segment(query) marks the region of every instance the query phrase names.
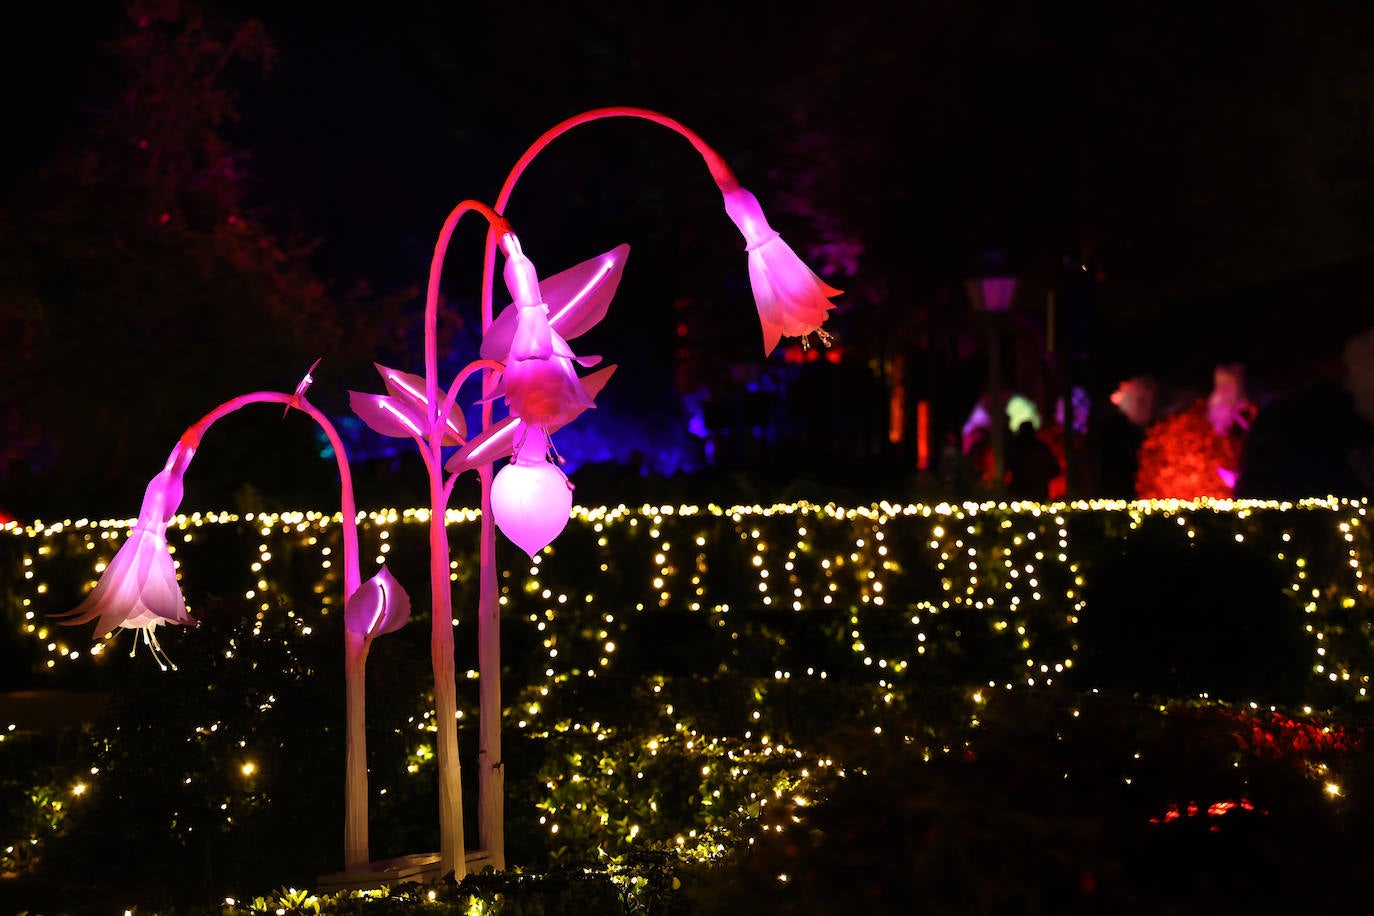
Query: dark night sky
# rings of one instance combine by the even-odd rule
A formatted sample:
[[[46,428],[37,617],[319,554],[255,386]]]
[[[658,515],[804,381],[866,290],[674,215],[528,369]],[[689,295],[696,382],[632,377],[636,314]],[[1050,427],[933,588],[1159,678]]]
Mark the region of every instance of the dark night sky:
[[[1118,284],[1118,299],[1137,306],[1233,287],[1368,252],[1360,205],[1369,194],[1374,15],[1353,4],[1201,4],[1175,15],[1146,4],[1010,4],[976,12],[956,3],[917,3],[898,14],[803,3],[705,4],[430,4],[403,1],[360,5],[233,2],[220,8],[262,18],[281,55],[267,80],[244,79],[238,139],[253,151],[260,190],[282,223],[326,238],[321,264],[329,271],[401,275],[421,263],[448,206],[464,196],[492,198],[507,165],[543,128],[580,109],[614,103],[660,108],[696,128],[735,163],[747,184],[788,189],[801,182],[804,161],[772,152],[788,133],[782,110],[800,110],[813,129],[846,137],[827,149],[826,169],[853,172],[851,230],[861,236],[909,223],[917,260],[929,227],[966,249],[1092,245]],[[543,186],[520,196],[511,215],[528,232],[552,210],[612,244],[653,219],[651,213],[613,213],[596,198],[633,205],[622,186],[633,180],[641,197],[711,192],[675,139],[641,128],[590,130],[557,155],[566,174],[581,169],[581,194]],[[42,156],[57,128],[69,125],[102,73],[95,42],[119,21],[121,4],[104,2],[75,22],[60,11],[29,10],[16,33],[33,56],[9,60],[22,140],[6,152],[10,173]],[[864,223],[884,196],[903,212]],[[701,227],[734,242],[729,224]],[[661,176],[645,159],[667,159]]]
[[[1030,14],[1033,4],[1010,4],[1008,13],[969,13],[963,4],[917,4],[904,13],[837,18],[833,6],[771,3],[690,5],[650,17],[633,4],[600,16],[528,6],[398,4],[380,6],[386,17],[327,20],[294,3],[292,16],[263,12],[283,48],[281,66],[244,110],[278,127],[251,142],[271,186],[299,194],[302,217],[345,250],[428,242],[448,206],[461,196],[490,197],[512,158],[543,128],[577,110],[616,102],[660,108],[694,126],[736,163],[747,183],[786,190],[802,181],[809,163],[773,152],[788,137],[782,111],[797,108],[816,130],[846,137],[825,148],[823,168],[855,173],[849,193],[860,201],[890,200],[901,216],[855,211],[852,230],[860,236],[934,224],[965,248],[1030,249],[1043,240],[1094,245],[1122,282],[1123,299],[1176,298],[1260,280],[1369,250],[1368,238],[1348,216],[1369,173],[1371,103],[1374,89],[1368,14],[1329,15],[1317,4],[1202,5],[1175,19],[1141,3],[1136,11]],[[586,193],[578,226],[608,225],[607,244],[652,216],[597,214],[597,192],[629,205],[616,183],[635,182],[638,193],[711,193],[677,139],[637,126],[587,132],[555,156],[587,157],[565,171]],[[516,200],[517,226],[569,207],[567,192],[555,185]],[[662,177],[635,158],[667,158]]]
[[[270,76],[235,73],[241,119],[228,133],[252,154],[253,195],[279,233],[323,238],[315,266],[335,282],[367,280],[383,290],[423,283],[435,235],[451,205],[466,197],[492,200],[510,164],[543,129],[583,109],[620,104],[656,108],[689,124],[726,156],[783,233],[802,247],[817,240],[818,225],[776,204],[788,195],[805,195],[836,233],[864,243],[857,276],[831,279],[900,310],[926,301],[936,286],[962,280],[981,251],[1001,248],[1022,275],[1043,274],[1065,254],[1092,254],[1105,272],[1103,306],[1144,348],[1166,307],[1374,254],[1374,6],[1342,3],[1203,3],[1173,13],[1150,3],[1083,4],[919,2],[903,6],[762,2],[542,4],[276,2],[223,0],[210,8],[262,19],[280,54]],[[559,141],[524,179],[508,214],[542,272],[552,272],[629,240],[635,249],[617,307],[618,332],[628,337],[669,325],[673,298],[704,283],[743,283],[744,272],[719,280],[698,266],[735,257],[740,243],[694,153],[666,130],[622,123],[592,127]],[[100,44],[121,26],[124,3],[105,1],[71,11],[34,3],[11,15],[12,45],[3,63],[11,133],[3,148],[3,195],[81,123],[113,72]],[[474,297],[481,231],[475,221],[457,236],[446,275],[451,297]],[[857,321],[866,307],[862,294],[850,300]]]

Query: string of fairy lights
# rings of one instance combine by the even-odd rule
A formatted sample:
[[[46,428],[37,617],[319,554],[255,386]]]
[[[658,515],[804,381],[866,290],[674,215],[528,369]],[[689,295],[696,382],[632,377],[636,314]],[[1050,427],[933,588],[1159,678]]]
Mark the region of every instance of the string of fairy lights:
[[[1366,697],[1369,673],[1336,656],[1326,610],[1367,605],[1371,559],[1367,503],[1326,498],[1301,502],[1235,501],[1078,502],[1071,504],[888,504],[851,508],[806,503],[724,508],[717,506],[576,507],[568,531],[525,568],[504,570],[500,600],[537,629],[547,658],[545,676],[614,672],[619,638],[635,616],[671,608],[705,615],[733,641],[745,636],[732,619],[740,608],[848,618],[844,633],[856,660],[883,681],[918,671],[922,657],[937,650],[940,616],[963,610],[983,615],[993,631],[1018,644],[1025,670],[1010,683],[1047,684],[1074,664],[1071,632],[1081,613],[1088,575],[1071,542],[1067,517],[1074,513],[1118,516],[1133,530],[1153,515],[1173,521],[1186,541],[1197,541],[1201,517],[1284,564],[1317,646],[1312,669],[1335,683],[1353,683],[1355,696]],[[338,607],[342,549],[338,514],[296,512],[276,514],[199,513],[175,519],[168,540],[177,565],[214,531],[217,544],[256,542],[242,579],[244,598],[257,604],[259,618],[282,606],[327,616]],[[85,579],[81,589],[58,600],[73,601],[94,586],[133,520],[79,521],[4,525],[0,551],[20,568],[7,608],[27,636],[43,644],[46,667],[99,664],[104,645],[83,646],[85,632],[51,626],[45,615],[68,608],[54,600],[54,583]],[[427,510],[383,510],[359,515],[362,563],[385,564],[406,529],[420,530],[429,523]],[[450,510],[456,550],[450,578],[459,581],[463,532],[475,535],[476,510]],[[1345,552],[1337,569],[1323,568],[1323,581],[1312,582],[1312,554],[1335,546]],[[285,593],[280,580],[313,567],[308,599]],[[1315,531],[1286,524],[1288,519],[1314,515],[1327,522]],[[194,561],[180,574],[192,596],[197,575]],[[610,595],[600,585],[606,575],[618,581]],[[598,619],[595,629],[580,625],[590,612]],[[580,538],[589,543],[565,550],[564,543]]]
[[[1340,616],[1374,611],[1374,556],[1366,502],[1328,499],[1303,501],[1087,501],[1068,504],[879,504],[854,509],[828,505],[576,507],[568,529],[553,546],[502,571],[500,602],[513,619],[528,625],[541,654],[528,685],[505,711],[508,723],[536,740],[577,734],[608,746],[627,740],[616,729],[547,711],[544,701],[575,680],[617,676],[628,665],[623,648],[644,619],[669,611],[699,620],[724,646],[770,639],[778,661],[772,680],[868,682],[886,705],[962,641],[996,648],[999,657],[1012,660],[970,695],[972,728],[988,688],[1050,685],[1075,664],[1076,632],[1092,571],[1080,539],[1164,519],[1186,544],[1224,536],[1270,555],[1284,570],[1314,642],[1313,672],[1355,701],[1367,699],[1374,646],[1357,644]],[[538,816],[552,836],[588,819],[589,783],[614,777],[619,766],[634,780],[668,747],[699,761],[701,803],[725,814],[758,817],[770,800],[793,820],[815,799],[813,781],[819,774],[844,775],[836,761],[782,745],[769,734],[763,692],[740,707],[735,739],[703,734],[665,698],[659,710],[664,732],[620,753],[619,762],[591,761],[540,774],[548,791]],[[295,635],[308,639],[339,606],[342,577],[341,519],[336,513],[295,512],[275,514],[204,513],[177,517],[167,537],[194,608],[199,551],[217,554],[217,575],[232,577],[260,624],[279,607],[295,620]],[[67,609],[93,586],[134,520],[6,524],[0,535],[0,568],[11,566],[6,610],[25,636],[41,645],[42,665],[55,672],[105,664],[103,643],[84,648],[87,631],[53,627],[45,614]],[[421,552],[429,519],[427,510],[380,510],[359,515],[362,565],[392,563],[407,551]],[[477,511],[462,508],[448,513],[455,551],[449,576],[454,583],[473,578],[462,540],[476,541]],[[433,761],[431,712],[410,719],[419,739],[405,766],[414,775]],[[646,828],[629,812],[598,805],[596,818],[633,842]],[[679,847],[707,857],[724,849],[710,833],[686,830],[671,839]],[[242,566],[222,560],[231,543],[242,557]],[[797,639],[799,633],[822,634],[837,645]],[[457,626],[474,610],[459,598]],[[254,776],[255,762],[242,761],[244,779]],[[717,659],[703,658],[702,671],[714,670]],[[231,644],[225,657],[249,649]]]

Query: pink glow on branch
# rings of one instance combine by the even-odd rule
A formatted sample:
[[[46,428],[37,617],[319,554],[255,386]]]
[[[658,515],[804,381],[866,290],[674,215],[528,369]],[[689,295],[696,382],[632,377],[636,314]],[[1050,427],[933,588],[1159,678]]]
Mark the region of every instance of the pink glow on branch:
[[[489,221],[489,233],[494,233],[498,236],[509,231],[509,223],[494,209],[479,201],[465,200],[456,205],[447,217],[438,237],[432,257],[426,295],[425,340],[425,403],[436,409],[439,401],[438,394],[437,322],[438,302],[444,256],[453,232],[462,216],[470,212],[478,213]],[[490,323],[489,311],[484,317],[483,327]]]
[[[283,411],[283,419],[293,407],[297,407],[313,382],[313,373],[323,359],[317,358],[295,389],[290,400],[285,407]]]
[[[617,106],[590,110],[562,121],[542,134],[519,159],[508,176],[495,202],[495,209],[504,214],[515,185],[532,160],[555,139],[577,126],[610,118],[634,118],[649,121],[674,131],[688,141],[703,159],[713,179],[724,194],[738,187],[738,181],[724,159],[697,134],[677,120],[652,110],[626,106]]]

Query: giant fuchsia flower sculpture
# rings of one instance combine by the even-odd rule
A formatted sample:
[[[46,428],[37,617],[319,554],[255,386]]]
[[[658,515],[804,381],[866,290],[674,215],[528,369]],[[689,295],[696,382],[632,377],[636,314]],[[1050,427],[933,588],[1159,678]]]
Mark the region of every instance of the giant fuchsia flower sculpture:
[[[724,192],[725,210],[745,238],[751,285],[763,332],[765,356],[771,354],[783,336],[800,338],[803,349],[808,347],[811,334],[815,334],[823,345],[830,346],[833,337],[822,327],[833,304],[829,300],[843,292],[826,284],[805,264],[768,223],[755,196],[744,188],[737,186]]]
[[[168,624],[193,624],[176,575],[176,569],[166,537],[166,529],[175,518],[183,495],[183,475],[195,451],[194,447],[178,442],[162,471],[148,484],[138,516],[124,543],[107,565],[94,589],[78,607],[71,611],[50,615],[65,625],[80,625],[96,619],[95,637],[109,637],[118,627],[138,631],[160,666],[175,668],[163,651],[156,635],[156,627]],[[136,634],[131,655],[138,645]]]
[[[574,127],[608,118],[636,118],[669,128],[688,140],[702,157],[722,194],[726,212],[743,234],[766,355],[786,336],[831,343],[823,325],[839,291],[821,281],[768,224],[755,197],[743,188],[719,155],[679,122],[646,109],[605,107],[570,118],[546,132],[518,159],[492,207],[472,199],[459,202],[444,222],[435,245],[426,295],[423,376],[379,365],[385,394],[350,392],[350,405],[358,417],[377,433],[415,442],[428,477],[431,619],[440,833],[439,873],[465,877],[466,863],[456,721],[457,712],[447,511],[458,476],[475,469],[481,481],[480,576],[478,606],[479,706],[478,764],[479,842],[493,867],[505,868],[496,528],[531,556],[544,549],[568,523],[573,487],[563,470],[551,437],[594,404],[615,370],[614,365],[580,376],[576,368],[598,364],[600,357],[578,356],[569,343],[604,319],[625,267],[625,245],[542,280],[504,215],[514,188],[523,171],[548,144]],[[345,641],[348,741],[344,866],[349,873],[368,874],[363,669],[371,640],[406,623],[410,599],[385,568],[364,584],[359,571],[355,507],[347,458],[333,426],[304,397],[312,378],[309,372],[293,394],[260,392],[225,402],[187,431],[162,472],[149,485],[138,520],[92,594],[68,616],[68,624],[98,620],[97,637],[115,628],[140,629],[160,664],[167,660],[153,633],[158,625],[191,623],[164,534],[181,500],[181,479],[205,429],[217,419],[249,403],[272,402],[310,414],[330,437],[339,465],[345,544]],[[482,341],[479,358],[463,368],[446,388],[440,384],[437,336],[440,279],[447,247],[457,223],[469,213],[488,221],[482,284]],[[456,398],[466,379],[481,374],[481,429],[471,436]],[[512,302],[495,317],[492,308],[496,251],[506,256],[503,274]],[[493,463],[509,456],[510,461],[496,474]],[[493,410],[499,403],[508,410],[499,420]]]

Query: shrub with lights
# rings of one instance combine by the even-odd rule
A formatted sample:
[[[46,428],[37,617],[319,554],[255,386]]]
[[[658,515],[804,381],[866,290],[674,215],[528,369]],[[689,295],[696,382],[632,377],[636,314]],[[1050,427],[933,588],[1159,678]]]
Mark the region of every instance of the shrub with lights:
[[[1293,637],[1308,648],[1322,703],[1365,699],[1374,656],[1359,621],[1370,610],[1368,506],[1337,499],[1296,504],[1261,502],[1084,503],[1045,507],[878,505],[854,509],[800,504],[765,507],[678,506],[577,508],[559,543],[502,576],[499,602],[513,611],[504,622],[505,634],[539,677],[549,682],[621,674],[705,672],[717,665],[755,675],[809,677],[856,671],[871,679],[1044,684],[1072,669],[1085,615],[1107,618],[1112,607],[1092,608],[1094,589],[1113,607],[1130,598],[1130,581],[1152,575],[1162,604],[1171,592],[1200,619],[1230,594],[1286,601],[1299,613]],[[243,595],[259,625],[279,602],[314,629],[339,614],[334,591],[342,536],[337,516],[302,514],[243,516],[179,517],[168,533],[176,557],[205,566],[199,585],[205,595]],[[74,592],[109,560],[125,522],[76,522],[8,528],[0,545],[7,555],[12,652],[34,659],[34,676],[59,684],[88,682],[125,670],[127,660],[74,647],[34,609]],[[360,551],[380,558],[404,578],[424,567],[416,552],[427,536],[424,512],[375,512],[359,520]],[[458,535],[451,580],[461,593],[475,587],[460,536],[475,514],[453,509],[448,522]],[[1214,571],[1223,579],[1202,604],[1193,595]],[[1162,551],[1179,551],[1179,570],[1149,564]],[[173,633],[178,650],[195,635]]]
[[[1081,503],[1070,506],[694,506],[577,508],[558,543],[502,577],[507,652],[506,761],[528,777],[511,783],[511,853],[549,872],[582,862],[623,892],[680,882],[694,901],[732,900],[739,868],[783,897],[840,891],[794,883],[843,836],[856,857],[889,833],[867,833],[854,806],[880,796],[892,823],[925,829],[910,875],[931,875],[921,856],[957,856],[1032,826],[1053,838],[1043,851],[1080,849],[1073,817],[1095,817],[1094,882],[1110,890],[1112,868],[1140,868],[1141,847],[1166,855],[1174,842],[1217,827],[1223,843],[1239,843],[1287,817],[1358,817],[1366,774],[1361,716],[1374,656],[1368,628],[1372,550],[1366,504],[1327,500],[1304,503]],[[151,851],[148,874],[178,860],[182,892],[200,899],[306,886],[331,853],[304,835],[329,834],[341,782],[326,761],[340,749],[337,642],[344,616],[331,599],[342,535],[337,515],[178,517],[167,533],[176,557],[199,570],[191,602],[210,611],[204,633],[173,632],[162,639],[180,669],[166,674],[119,653],[81,653],[32,611],[41,596],[59,601],[113,555],[122,522],[10,526],[0,544],[12,643],[34,663],[27,684],[118,684],[122,701],[99,731],[59,740],[14,731],[0,744],[4,771],[34,773],[28,789],[59,798],[64,814],[33,806],[27,860],[6,867],[136,877],[140,867],[102,857],[103,836],[116,825]],[[377,646],[371,673],[372,813],[386,854],[433,842],[433,825],[414,815],[433,803],[434,730],[419,628],[404,628]],[[1302,681],[1271,709],[1223,656],[1179,651],[1180,679],[1106,678],[1136,641],[1160,654],[1189,641],[1209,613],[1236,624],[1260,599],[1283,601],[1295,630],[1284,646],[1303,650]],[[359,521],[359,549],[410,576],[428,528],[422,512],[368,514]],[[1063,760],[1045,740],[1058,733],[1074,740],[1064,813],[1000,789],[1005,818],[982,809],[988,789],[1015,771],[1029,794]],[[477,670],[459,677],[459,742],[472,746]],[[1006,846],[1006,867],[1065,867]],[[460,595],[476,587],[459,546],[453,578]],[[456,510],[450,522],[460,536],[476,519]],[[1075,894],[1076,870],[1055,879],[1064,894]],[[1100,812],[1069,789],[1112,801]],[[1289,796],[1325,806],[1305,815]],[[1231,573],[1209,592],[1208,575]]]
[[[1232,497],[1241,441],[1240,436],[1218,434],[1209,418],[1207,400],[1199,399],[1181,411],[1154,423],[1147,430],[1140,449],[1135,495],[1141,499],[1227,499]]]

